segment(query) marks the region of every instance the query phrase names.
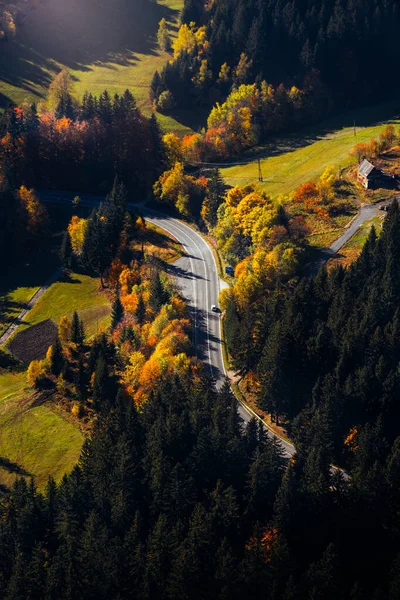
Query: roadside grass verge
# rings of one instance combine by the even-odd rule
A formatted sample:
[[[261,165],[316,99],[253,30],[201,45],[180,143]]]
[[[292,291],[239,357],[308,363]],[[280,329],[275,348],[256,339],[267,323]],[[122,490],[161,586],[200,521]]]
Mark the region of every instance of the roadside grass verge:
[[[31,390],[26,386],[26,372],[11,372],[0,369],[0,491],[5,491],[11,487],[16,477],[23,475],[34,477],[39,489],[43,489],[50,474],[59,481],[65,473],[70,471],[78,460],[84,438],[81,432],[64,418],[52,410],[50,405],[39,403],[37,397],[31,395]]]
[[[135,240],[132,245],[132,249],[137,252],[141,252],[143,243],[143,250],[146,255],[153,256],[166,263],[173,263],[184,255],[183,249],[179,242],[169,234],[154,224],[146,222],[146,229],[139,239]]]

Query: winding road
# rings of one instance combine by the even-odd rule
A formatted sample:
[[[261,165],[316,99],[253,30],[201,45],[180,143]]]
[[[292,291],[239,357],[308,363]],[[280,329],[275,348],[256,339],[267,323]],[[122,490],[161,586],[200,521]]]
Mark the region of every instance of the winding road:
[[[169,266],[169,271],[176,279],[177,285],[186,300],[194,325],[193,344],[196,355],[206,366],[215,382],[217,388],[221,387],[227,376],[223,359],[221,332],[221,315],[210,310],[212,305],[218,305],[219,290],[227,286],[219,277],[213,251],[200,234],[190,227],[178,220],[153,210],[140,206],[145,219],[163,229],[175,238],[185,250],[185,255]],[[365,221],[377,215],[381,206],[391,202],[384,201],[374,205],[362,206],[358,214],[347,229],[324,253],[320,260],[313,265],[315,270],[342,247]],[[294,446],[277,436],[268,427],[251,409],[238,401],[238,414],[246,424],[254,417],[263,422],[270,436],[278,438],[282,445],[285,454],[290,457],[296,452]],[[70,204],[74,194],[60,192],[42,191],[39,198],[44,202]],[[105,201],[103,197],[81,195],[81,204],[90,207],[97,207],[100,201]],[[3,343],[13,332],[15,328],[3,335]],[[127,208],[138,209],[138,204],[130,203]],[[48,282],[41,290],[45,291]]]

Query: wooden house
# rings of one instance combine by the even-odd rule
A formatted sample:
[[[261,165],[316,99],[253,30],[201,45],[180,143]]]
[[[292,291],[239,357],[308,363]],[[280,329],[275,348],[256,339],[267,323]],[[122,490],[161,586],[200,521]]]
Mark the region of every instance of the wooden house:
[[[365,158],[358,167],[357,176],[358,181],[367,189],[374,188],[379,184],[382,177],[382,171],[376,167],[372,164]]]

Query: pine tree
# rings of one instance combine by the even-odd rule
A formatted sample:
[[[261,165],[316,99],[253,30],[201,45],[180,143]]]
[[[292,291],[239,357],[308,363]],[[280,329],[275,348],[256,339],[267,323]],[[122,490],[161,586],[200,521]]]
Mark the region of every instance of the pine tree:
[[[135,314],[138,324],[142,325],[144,323],[146,312],[146,308],[145,303],[143,299],[143,295],[139,293],[138,304],[135,313]]]
[[[219,207],[224,200],[225,188],[225,184],[220,172],[219,169],[214,169],[207,185],[207,195],[202,206],[206,205],[207,210],[206,213],[206,217],[209,225],[212,229],[217,223],[217,213]]]
[[[62,264],[65,269],[70,269],[72,266],[73,252],[72,248],[70,235],[67,230],[64,234],[62,243],[60,251],[60,256]]]
[[[74,311],[71,326],[70,341],[78,345],[82,344],[84,340],[83,330],[83,326],[81,321],[79,318],[77,311]]]
[[[156,70],[152,78],[150,85],[149,97],[152,104],[153,105],[158,99],[158,98],[162,92],[166,89],[162,82],[160,75],[157,70]]]
[[[120,297],[118,290],[117,292],[112,305],[111,318],[111,328],[114,329],[122,319],[124,314],[124,310]]]
[[[124,184],[115,177],[113,187],[110,193],[107,197],[106,203],[102,207],[101,213],[105,220],[104,235],[105,237],[104,242],[110,249],[112,255],[115,255],[119,246],[121,234],[123,228],[127,205],[127,193]]]
[[[149,305],[152,310],[157,314],[160,310],[162,306],[167,300],[167,296],[164,290],[159,273],[155,273],[157,274],[151,279],[149,289],[150,293],[149,300]]]
[[[108,367],[103,355],[100,355],[97,361],[93,385],[93,392],[92,396],[93,400],[93,404],[97,411],[104,411],[107,407],[111,405],[112,385],[112,381],[109,374]]]
[[[162,133],[156,116],[153,112],[149,120],[149,133],[152,152],[151,157],[152,168],[154,180],[165,170],[167,163],[165,148],[162,138]]]
[[[81,259],[83,264],[86,269],[95,273],[100,277],[101,285],[104,288],[103,275],[105,270],[110,263],[111,255],[107,237],[106,227],[99,211],[94,210],[88,221],[82,248]]]
[[[59,337],[57,336],[55,343],[53,346],[53,350],[51,354],[51,359],[50,370],[53,375],[58,376],[61,372],[63,368],[64,360],[63,349]]]

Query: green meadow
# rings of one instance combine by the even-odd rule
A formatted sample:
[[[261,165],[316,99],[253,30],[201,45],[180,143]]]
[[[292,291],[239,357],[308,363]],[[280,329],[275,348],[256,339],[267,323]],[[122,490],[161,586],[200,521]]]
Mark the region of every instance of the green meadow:
[[[176,34],[179,14],[183,4],[183,0],[161,0],[157,2],[126,2],[122,0],[106,0],[102,4],[97,2],[81,2],[77,0],[46,0],[35,9],[30,10],[24,22],[19,28],[15,39],[0,45],[0,108],[4,108],[11,101],[17,103],[45,101],[48,87],[55,73],[64,67],[69,69],[75,81],[75,95],[80,98],[86,90],[98,95],[107,88],[111,94],[121,93],[128,87],[137,99],[138,105],[145,113],[150,114],[151,108],[148,97],[149,87],[154,71],[161,68],[170,57],[167,53],[159,51],[156,40],[158,24],[163,17],[167,20],[172,35]],[[158,115],[163,128],[181,133],[191,131],[188,127],[170,117]]]
[[[361,142],[367,142],[372,138],[378,136],[385,127],[387,123],[357,128],[355,137],[353,127],[344,127],[322,136],[309,134],[289,137],[271,145],[267,151],[268,156],[260,159],[263,177],[262,188],[273,197],[280,195],[286,195],[308,181],[316,181],[327,166],[333,165],[340,169],[345,168],[357,162],[349,154],[354,145]],[[258,181],[258,161],[251,157],[248,163],[220,169],[229,186],[242,185]],[[388,121],[394,124],[397,130],[400,121],[396,119]],[[242,157],[239,162],[244,162],[246,158]]]

